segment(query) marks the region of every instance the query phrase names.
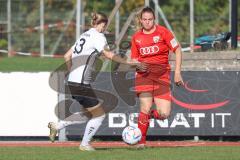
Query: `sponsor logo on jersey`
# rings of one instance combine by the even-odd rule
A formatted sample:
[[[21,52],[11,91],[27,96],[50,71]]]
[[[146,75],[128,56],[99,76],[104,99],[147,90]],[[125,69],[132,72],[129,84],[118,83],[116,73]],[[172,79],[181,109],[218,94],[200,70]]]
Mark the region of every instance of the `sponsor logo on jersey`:
[[[173,49],[174,48],[178,45],[178,44],[176,40],[175,39],[174,37],[170,42]]]
[[[144,47],[140,48],[140,54],[143,55],[148,55],[157,54],[159,51],[159,47],[156,45],[152,46]]]

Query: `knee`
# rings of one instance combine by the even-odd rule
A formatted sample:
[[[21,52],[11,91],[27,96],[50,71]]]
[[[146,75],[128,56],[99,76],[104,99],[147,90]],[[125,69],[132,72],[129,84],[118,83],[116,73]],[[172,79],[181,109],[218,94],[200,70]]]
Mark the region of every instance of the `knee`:
[[[162,112],[158,110],[154,109],[152,111],[151,109],[150,117],[153,118],[160,120],[164,120],[168,118],[169,117],[169,113]]]
[[[106,116],[104,113],[103,115],[101,115],[97,117],[91,118],[95,120],[95,124],[96,123],[102,124],[102,123],[104,120]]]
[[[99,118],[100,119],[104,120],[106,116],[105,112],[104,114],[100,115]]]
[[[102,121],[105,119],[106,115],[105,112],[104,114],[98,115],[96,117],[96,115],[91,118],[93,119],[98,119]]]

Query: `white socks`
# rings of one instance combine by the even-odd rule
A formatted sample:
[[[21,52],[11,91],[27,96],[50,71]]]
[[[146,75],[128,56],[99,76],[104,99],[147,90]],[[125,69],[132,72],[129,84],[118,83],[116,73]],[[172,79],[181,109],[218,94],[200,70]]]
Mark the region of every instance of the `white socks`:
[[[103,116],[95,117],[93,118],[88,121],[86,126],[83,138],[81,144],[83,146],[89,145],[89,143],[101,125],[105,117],[105,114],[101,115]],[[65,127],[71,125],[76,124],[80,124],[84,123],[89,119],[86,117],[85,116],[83,121],[83,119],[79,121],[61,121],[55,124],[56,125],[56,129],[59,130],[60,130]]]
[[[90,119],[85,115],[83,114],[85,113],[75,113],[77,114],[72,114],[72,115],[68,117],[64,120],[57,123],[56,124],[56,129],[59,130],[60,130],[65,127],[70,125],[77,124],[81,124],[86,122]]]
[[[85,122],[77,121],[61,121],[57,123],[56,124],[56,129],[59,130],[60,130],[66,127],[67,126],[75,124],[81,124]]]
[[[103,119],[104,121],[105,115],[104,113],[104,115],[97,117],[95,117],[89,120],[86,126],[83,138],[81,144],[83,146],[89,145],[89,141],[90,142],[92,138],[95,134],[102,123]]]

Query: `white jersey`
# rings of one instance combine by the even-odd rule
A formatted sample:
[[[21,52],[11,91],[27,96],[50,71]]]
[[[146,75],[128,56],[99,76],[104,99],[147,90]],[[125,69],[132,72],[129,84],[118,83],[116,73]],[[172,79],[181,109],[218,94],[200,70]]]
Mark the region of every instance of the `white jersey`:
[[[104,48],[107,44],[106,38],[103,33],[99,33],[95,28],[92,28],[87,31],[82,34],[81,34],[80,38],[76,41],[72,48],[73,53],[72,54],[72,65],[70,75],[69,73],[68,81],[72,82],[88,84],[91,82],[92,78],[92,73],[94,70],[94,66],[96,58],[104,49]]]

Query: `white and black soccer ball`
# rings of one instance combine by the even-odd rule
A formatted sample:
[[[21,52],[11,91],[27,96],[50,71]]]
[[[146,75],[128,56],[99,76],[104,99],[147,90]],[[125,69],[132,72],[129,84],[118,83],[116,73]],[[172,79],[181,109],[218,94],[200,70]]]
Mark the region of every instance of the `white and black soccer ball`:
[[[124,142],[130,145],[132,145],[136,144],[141,140],[142,134],[139,128],[137,127],[132,126],[128,126],[125,128],[124,129],[122,133],[122,138]]]

